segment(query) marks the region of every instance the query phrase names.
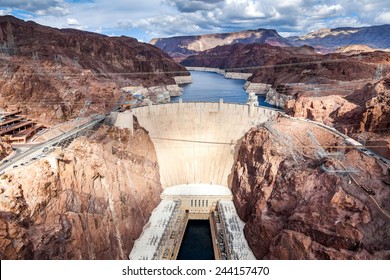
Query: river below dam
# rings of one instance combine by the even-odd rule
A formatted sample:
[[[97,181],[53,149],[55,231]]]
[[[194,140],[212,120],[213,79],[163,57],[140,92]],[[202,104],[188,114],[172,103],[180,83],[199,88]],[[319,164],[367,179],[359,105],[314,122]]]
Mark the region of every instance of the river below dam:
[[[227,103],[238,103],[243,104],[247,102],[248,96],[243,87],[246,81],[245,80],[225,79],[222,75],[212,72],[194,71],[190,71],[192,78],[192,83],[183,85],[183,95],[179,97],[172,97],[171,102],[178,102],[179,98],[182,98],[183,102],[193,101],[204,102],[218,102],[222,98]],[[261,106],[274,107],[265,102],[265,96],[258,96],[259,105]]]

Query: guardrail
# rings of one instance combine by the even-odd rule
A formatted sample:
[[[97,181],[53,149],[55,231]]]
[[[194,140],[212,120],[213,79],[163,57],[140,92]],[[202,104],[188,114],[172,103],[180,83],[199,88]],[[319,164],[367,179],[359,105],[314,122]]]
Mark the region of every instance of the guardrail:
[[[177,104],[181,103],[184,104],[193,103],[206,104],[210,103],[215,104],[221,103],[218,101],[181,101],[183,102],[178,102],[160,103],[152,104],[152,106],[156,106],[169,105]],[[284,110],[283,109],[265,106],[259,105],[260,106],[255,106],[255,108],[260,108],[275,111],[280,112],[284,112]],[[250,105],[246,103],[232,102],[222,102],[222,104],[240,105],[243,106],[248,106]],[[141,108],[149,106],[148,104],[143,104],[145,105],[132,106],[129,108],[134,109]]]

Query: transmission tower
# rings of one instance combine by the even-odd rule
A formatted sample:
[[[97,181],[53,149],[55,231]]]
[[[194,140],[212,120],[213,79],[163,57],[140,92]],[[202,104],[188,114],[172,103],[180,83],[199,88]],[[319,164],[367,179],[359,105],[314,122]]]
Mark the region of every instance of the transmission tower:
[[[80,111],[79,115],[76,119],[76,122],[79,122],[83,117],[85,113],[88,109],[90,106],[92,102],[89,98],[87,101],[86,99],[84,106]]]
[[[293,142],[290,136],[281,133],[276,129],[274,127],[271,122],[264,122],[266,123],[262,124],[274,137],[274,141],[278,142],[278,144],[281,144],[285,149],[286,154],[290,154],[294,161],[297,162],[300,158],[301,160],[301,155],[299,151],[294,147]]]
[[[315,89],[314,87],[314,95],[315,97],[319,97],[320,95],[320,90],[317,86]]]
[[[375,73],[374,80],[377,80],[378,81],[382,79],[383,71],[383,65],[381,64],[379,64],[376,69]]]
[[[74,67],[78,67],[79,65],[78,57],[73,57],[72,62],[72,63]]]
[[[40,68],[40,63],[39,56],[37,52],[33,52],[32,54],[32,58],[35,70],[38,71]]]
[[[317,138],[313,132],[311,131],[307,131],[308,136],[312,144],[315,149],[315,154],[318,159],[327,158],[331,158],[335,160],[336,160],[336,162],[340,163],[340,161],[344,159],[345,156],[344,153],[338,152],[330,153],[325,151],[325,150],[319,142]],[[322,164],[321,169],[328,173],[355,173],[359,172],[356,169],[352,168],[346,168],[338,169],[327,167]]]
[[[57,78],[60,79],[64,78],[62,77],[61,68],[61,56],[57,54],[55,54],[54,57],[55,66]]]

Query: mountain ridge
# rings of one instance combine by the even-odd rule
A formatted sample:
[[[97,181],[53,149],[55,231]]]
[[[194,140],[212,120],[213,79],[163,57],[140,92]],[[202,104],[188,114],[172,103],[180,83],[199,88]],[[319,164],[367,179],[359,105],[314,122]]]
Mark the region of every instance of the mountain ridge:
[[[384,50],[390,49],[390,24],[359,27],[347,27],[325,28],[314,31],[301,36],[282,37],[276,29],[265,29],[263,28],[226,33],[215,33],[196,35],[177,36],[161,38],[153,38],[149,43],[161,49],[177,60],[180,61],[191,55],[195,55],[201,52],[218,46],[229,45],[238,43],[247,44],[258,43],[281,47],[300,46],[306,45],[314,47],[316,51],[324,53],[333,52],[340,48],[352,45],[366,45],[373,49]]]
[[[302,36],[288,37],[290,43],[297,46],[302,45],[308,45],[312,46],[318,50],[321,50],[327,52],[331,52],[341,47],[352,45],[366,45],[375,49],[386,49],[390,48],[390,24],[386,24],[384,25],[357,27],[349,27],[327,28],[314,31]]]
[[[267,44],[275,46],[292,46],[286,39],[279,35],[275,29],[266,29],[260,28],[255,30],[246,30],[237,32],[223,33],[208,34],[188,36],[179,36],[164,38],[155,38],[150,41],[150,44],[154,45],[167,53],[171,56],[175,58],[181,59],[218,46],[225,45],[229,45],[239,43],[249,44],[254,43],[258,43]]]

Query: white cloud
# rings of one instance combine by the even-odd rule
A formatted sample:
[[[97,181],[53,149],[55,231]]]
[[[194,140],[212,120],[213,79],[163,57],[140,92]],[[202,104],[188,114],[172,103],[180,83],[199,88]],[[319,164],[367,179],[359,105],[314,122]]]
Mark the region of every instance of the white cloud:
[[[0,16],[11,15],[12,13],[12,9],[8,9],[10,8],[6,9],[0,9]]]
[[[86,29],[90,31],[100,31],[107,34],[123,34],[136,36],[143,33],[144,40],[148,40],[147,36],[168,36],[203,33],[236,31],[245,29],[272,28],[287,34],[304,34],[317,28],[345,26],[357,26],[390,23],[390,7],[387,0],[143,0],[139,1],[119,0],[81,0],[77,1],[55,0],[0,0],[0,13],[6,14],[16,10],[30,12],[25,16],[40,23],[57,27],[70,27]]]
[[[380,15],[375,18],[375,22],[381,24],[389,24],[390,22],[390,11],[386,12],[385,12],[378,14]]]
[[[79,23],[77,19],[73,18],[67,18],[67,24],[71,26],[78,25],[79,25]]]
[[[340,4],[332,5],[326,5],[322,4],[320,5],[315,5],[314,7],[310,8],[307,10],[312,17],[322,19],[339,15],[344,10],[342,6]]]
[[[63,0],[31,0],[27,1],[23,0],[0,0],[0,7],[6,7],[13,10],[14,9],[35,13],[38,15],[66,15],[68,12],[68,4]]]

